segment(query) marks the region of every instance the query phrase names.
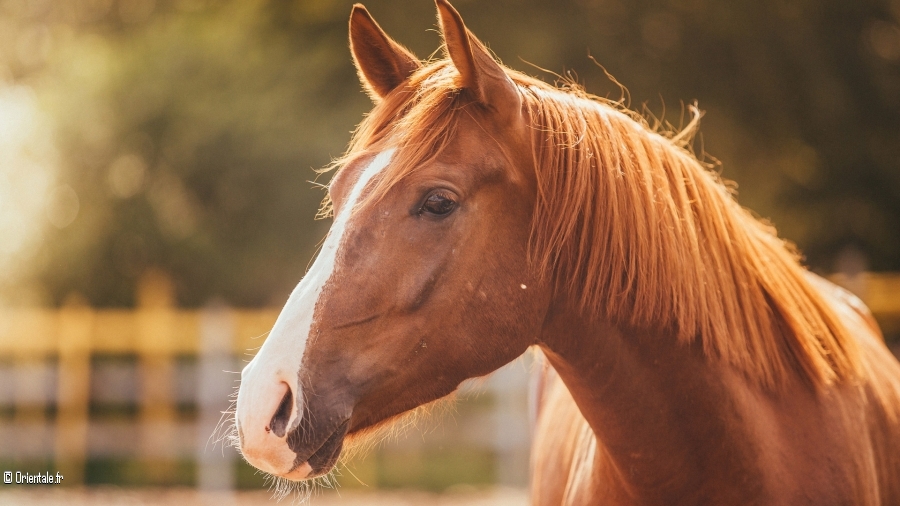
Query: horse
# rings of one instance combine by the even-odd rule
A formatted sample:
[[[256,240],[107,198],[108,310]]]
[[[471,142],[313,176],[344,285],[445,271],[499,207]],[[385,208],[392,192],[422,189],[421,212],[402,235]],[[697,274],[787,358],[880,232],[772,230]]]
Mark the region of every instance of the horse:
[[[316,259],[288,299],[263,346],[242,371],[235,416],[238,444],[248,463],[282,480],[301,481],[328,474],[345,447],[416,408],[448,396],[465,380],[488,374],[533,348],[543,356],[532,457],[532,502],[537,505],[762,504],[900,504],[900,365],[890,353],[869,311],[857,298],[803,268],[797,250],[739,204],[726,183],[691,151],[688,141],[699,120],[698,111],[680,133],[660,130],[619,102],[593,96],[573,84],[551,85],[501,65],[466,27],[458,11],[445,0],[435,0],[446,57],[423,62],[387,35],[362,5],[353,6],[349,27],[351,52],[362,84],[376,105],[355,132],[328,188],[327,209],[335,219]]]

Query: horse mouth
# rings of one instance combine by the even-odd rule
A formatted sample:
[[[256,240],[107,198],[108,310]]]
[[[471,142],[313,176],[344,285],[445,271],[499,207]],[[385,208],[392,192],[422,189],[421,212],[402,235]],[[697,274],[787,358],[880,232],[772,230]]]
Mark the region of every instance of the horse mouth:
[[[336,464],[343,448],[343,444],[349,425],[349,419],[335,429],[321,445],[304,461],[298,462],[292,470],[283,477],[297,481],[307,479],[318,477],[326,474],[332,470]],[[302,477],[297,474],[298,470],[308,468],[308,474]]]

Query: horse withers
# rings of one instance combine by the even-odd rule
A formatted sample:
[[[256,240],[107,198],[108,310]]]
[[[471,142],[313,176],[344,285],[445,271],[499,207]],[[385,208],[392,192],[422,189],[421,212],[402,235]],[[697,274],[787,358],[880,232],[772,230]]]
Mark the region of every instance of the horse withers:
[[[900,504],[900,365],[887,349],[869,311],[856,298],[803,269],[794,250],[737,204],[725,185],[685,147],[700,115],[681,133],[658,132],[620,104],[589,95],[576,86],[554,87],[501,66],[466,28],[458,12],[445,0],[436,0],[447,58],[424,63],[385,34],[362,5],[354,6],[350,20],[351,49],[361,80],[376,105],[356,132],[328,191],[335,221],[313,265],[291,295],[264,345],[243,371],[236,409],[237,441],[246,460],[275,477],[298,481],[323,475],[333,469],[347,441],[366,435],[406,412],[451,394],[462,381],[492,372],[534,346],[546,356],[532,459],[532,496],[534,504]]]

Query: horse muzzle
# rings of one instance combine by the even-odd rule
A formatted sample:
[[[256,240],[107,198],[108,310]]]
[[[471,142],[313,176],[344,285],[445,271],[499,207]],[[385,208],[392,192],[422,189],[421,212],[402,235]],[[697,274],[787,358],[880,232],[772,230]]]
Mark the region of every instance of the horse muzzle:
[[[283,379],[258,373],[252,362],[244,370],[235,413],[240,450],[245,459],[256,468],[275,476],[297,481],[327,474],[334,466],[339,458],[348,429],[350,415],[349,410],[338,409],[341,405],[324,405],[321,399],[313,398],[313,405],[297,400],[297,395]]]

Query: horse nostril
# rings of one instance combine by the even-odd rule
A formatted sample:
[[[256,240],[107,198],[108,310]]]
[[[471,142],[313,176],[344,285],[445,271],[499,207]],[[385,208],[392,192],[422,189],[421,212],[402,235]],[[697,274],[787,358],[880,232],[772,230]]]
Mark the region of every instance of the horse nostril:
[[[266,429],[266,432],[272,431],[277,437],[284,437],[286,432],[288,422],[290,420],[293,395],[289,387]]]

